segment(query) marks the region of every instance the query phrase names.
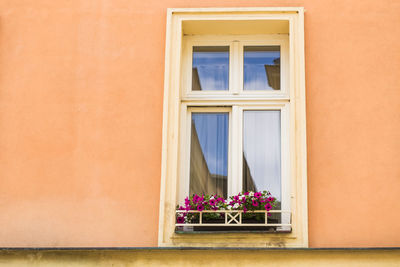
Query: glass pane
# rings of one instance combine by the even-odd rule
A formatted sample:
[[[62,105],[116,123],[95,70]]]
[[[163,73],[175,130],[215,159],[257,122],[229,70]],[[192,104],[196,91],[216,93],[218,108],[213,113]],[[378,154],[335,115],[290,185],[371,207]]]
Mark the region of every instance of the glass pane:
[[[228,159],[228,113],[192,113],[191,136],[190,167],[190,195],[195,194],[217,194],[226,198],[227,196],[227,181]]]
[[[244,46],[244,90],[280,90],[280,46]]]
[[[281,130],[280,111],[244,111],[243,144],[243,190],[248,191],[259,191],[268,190],[279,201],[277,209],[280,209],[281,193]]]
[[[193,46],[192,85],[192,91],[219,90],[229,90],[229,46]]]

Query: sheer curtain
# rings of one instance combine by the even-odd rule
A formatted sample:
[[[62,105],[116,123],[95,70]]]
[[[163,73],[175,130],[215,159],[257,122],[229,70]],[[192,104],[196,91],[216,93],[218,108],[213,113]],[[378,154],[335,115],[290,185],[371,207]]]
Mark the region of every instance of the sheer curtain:
[[[281,126],[280,111],[271,110],[265,111],[260,111],[244,111],[243,134],[243,189],[246,191],[259,191],[268,190],[279,201],[281,201]]]

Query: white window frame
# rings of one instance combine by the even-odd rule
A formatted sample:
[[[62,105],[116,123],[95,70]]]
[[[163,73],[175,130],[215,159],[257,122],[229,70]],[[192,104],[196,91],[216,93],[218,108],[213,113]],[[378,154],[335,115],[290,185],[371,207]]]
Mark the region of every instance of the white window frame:
[[[251,98],[255,99],[289,99],[289,39],[287,35],[271,34],[266,35],[213,35],[191,36],[183,36],[182,71],[181,90],[182,100],[222,98],[229,96],[233,96],[239,99],[245,98],[247,99]],[[272,46],[274,45],[280,46],[281,50],[281,90],[275,90],[255,91],[243,89],[243,52],[244,46]],[[229,90],[223,91],[192,91],[192,52],[194,46],[230,46],[229,61]]]
[[[181,94],[183,95],[181,111],[188,113],[182,115],[187,120],[182,120],[181,125],[180,163],[181,169],[179,176],[179,203],[184,203],[184,198],[189,196],[190,165],[191,111],[195,110],[205,112],[229,112],[229,138],[228,161],[228,196],[242,192],[243,138],[243,110],[281,110],[281,210],[290,211],[290,156],[289,149],[290,145],[289,138],[290,118],[288,114],[289,104],[289,58],[288,35],[269,34],[269,35],[205,35],[184,36],[183,41],[182,88]],[[244,64],[244,46],[272,46],[280,46],[281,70],[281,90],[273,90],[257,91],[243,90]],[[229,46],[229,88],[225,91],[192,91],[192,68],[193,50],[194,46]],[[212,101],[216,97],[220,100],[228,101],[225,105],[230,108],[222,108]],[[282,213],[282,224],[290,224],[290,216]],[[277,98],[283,102],[279,104],[268,102]],[[262,106],[258,103],[262,100],[266,101]],[[204,105],[203,108],[196,108],[199,104]],[[199,100],[194,102],[191,100]]]
[[[216,8],[168,9],[164,94],[163,138],[159,228],[159,246],[266,247],[308,247],[307,210],[307,183],[305,117],[304,47],[304,8],[281,8]],[[188,107],[208,107],[206,106],[232,107],[230,125],[231,135],[230,148],[235,149],[232,145],[233,140],[240,140],[239,145],[243,144],[237,130],[233,130],[235,118],[244,109],[252,108],[265,110],[269,108],[274,109],[281,107],[288,119],[281,119],[291,131],[284,131],[282,126],[282,133],[286,132],[289,136],[282,139],[282,156],[287,149],[289,156],[281,162],[290,166],[284,169],[288,170],[290,205],[292,213],[292,231],[288,233],[270,233],[180,234],[175,232],[175,207],[179,201],[180,181],[184,166],[181,161],[186,146],[188,130],[186,126],[188,118]],[[234,84],[240,85],[227,92],[218,92],[210,95],[211,91],[201,92],[191,92],[187,89],[191,87],[191,57],[188,58],[183,35],[185,22],[193,22],[212,21],[216,26],[221,19],[230,23],[238,23],[245,22],[246,26],[253,21],[270,23],[268,21],[287,21],[289,26],[289,38],[288,43],[289,57],[281,62],[282,73],[286,72],[288,76],[281,84],[282,91],[260,92],[243,91],[240,87],[243,83],[230,82],[230,86]],[[231,151],[230,166],[242,167],[240,159],[237,152]],[[242,64],[239,55],[230,65]],[[259,35],[258,29],[263,29],[259,27],[251,30],[253,35]],[[221,44],[227,37],[219,32]],[[231,175],[241,175],[237,171],[231,170]],[[233,49],[240,49],[240,45],[233,44]],[[210,23],[207,28],[202,29],[203,34],[208,31]],[[242,75],[235,75],[236,79],[242,79]],[[238,27],[242,30],[247,31],[248,27]],[[225,28],[228,32],[235,27]],[[283,139],[290,140],[284,145]],[[212,44],[219,40],[212,40]],[[183,125],[186,129],[182,130]],[[260,40],[251,40],[255,42]]]
[[[180,153],[180,159],[179,192],[178,203],[184,203],[185,197],[189,196],[190,180],[191,119],[194,112],[209,113],[228,113],[229,122],[228,125],[228,172],[227,177],[228,191],[227,195],[230,196],[242,192],[242,185],[243,179],[242,175],[243,161],[242,153],[243,151],[243,112],[249,110],[257,110],[261,111],[276,110],[280,110],[281,133],[281,210],[290,211],[290,139],[289,130],[290,126],[289,103],[276,103],[266,102],[261,106],[259,102],[252,104],[255,101],[247,102],[230,102],[230,107],[224,107],[212,106],[206,101],[202,101],[203,107],[199,107],[199,103],[195,102],[197,106],[191,106],[191,102],[182,104],[182,111]],[[290,224],[290,218],[282,213],[282,224]]]
[[[192,113],[198,112],[205,113],[228,113],[228,180],[228,185],[232,183],[232,172],[230,167],[232,159],[231,152],[232,154],[232,138],[231,134],[232,128],[232,109],[228,107],[212,107],[208,106],[204,107],[192,106],[185,104],[183,104],[182,109],[182,117],[183,119],[181,125],[181,136],[180,155],[182,155],[180,158],[181,163],[180,166],[181,167],[179,183],[179,203],[184,203],[185,197],[189,195],[190,181],[190,165],[191,131],[191,123]],[[228,189],[228,196],[229,194],[229,187]]]

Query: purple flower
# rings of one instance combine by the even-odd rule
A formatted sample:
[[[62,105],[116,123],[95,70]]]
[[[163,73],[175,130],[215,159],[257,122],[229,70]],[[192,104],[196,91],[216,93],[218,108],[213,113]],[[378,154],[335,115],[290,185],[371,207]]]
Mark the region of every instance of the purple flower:
[[[256,192],[254,195],[255,198],[259,198],[263,195],[259,192]]]
[[[259,206],[259,204],[256,200],[252,200],[252,205],[256,207],[257,206]]]
[[[234,200],[237,201],[239,201],[239,196],[234,196]]]
[[[271,210],[272,206],[270,203],[268,203],[264,206],[267,211]]]
[[[188,197],[186,197],[185,200],[185,205],[190,205],[190,201]]]
[[[200,204],[200,205],[197,206],[197,210],[199,211],[203,211],[204,210],[204,206]]]
[[[177,217],[177,223],[181,223],[179,224],[184,223],[184,217]]]
[[[216,205],[217,201],[215,199],[211,199],[209,202],[209,204],[213,206]]]
[[[197,194],[193,196],[193,202],[195,203],[199,202],[201,198],[197,195]]]

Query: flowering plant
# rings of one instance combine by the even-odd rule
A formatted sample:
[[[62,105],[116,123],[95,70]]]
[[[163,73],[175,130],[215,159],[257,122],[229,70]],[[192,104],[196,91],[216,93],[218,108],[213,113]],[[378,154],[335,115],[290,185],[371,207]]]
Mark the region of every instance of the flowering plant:
[[[268,191],[258,192],[248,191],[250,192],[242,192],[236,195],[232,196],[225,200],[225,199],[217,195],[204,195],[200,196],[196,194],[185,198],[185,202],[184,206],[177,206],[177,209],[183,212],[178,212],[176,219],[177,223],[190,223],[198,220],[199,216],[197,213],[189,213],[194,210],[199,211],[216,210],[243,210],[244,213],[243,218],[263,219],[265,215],[261,213],[251,213],[251,211],[260,210],[264,210],[269,211],[276,206],[276,200]],[[225,214],[216,212],[218,213],[204,213],[202,217],[206,220],[209,219],[219,219],[224,218]],[[272,216],[268,211],[267,216]],[[246,212],[250,211],[250,213]]]
[[[176,219],[178,223],[185,223],[185,222],[189,223],[193,221],[198,219],[199,215],[198,214],[188,213],[188,211],[193,210],[201,211],[208,210],[225,210],[227,206],[225,199],[217,195],[205,195],[199,196],[196,194],[185,198],[185,206],[177,206],[177,209],[183,211],[182,213],[178,213]],[[213,213],[208,213],[204,214],[204,219],[216,219],[223,218],[223,214]]]
[[[228,201],[227,210],[243,210],[244,213],[243,218],[248,219],[253,218],[257,220],[261,220],[264,218],[264,214],[260,213],[255,213],[245,214],[249,211],[262,210],[267,210],[267,216],[271,216],[270,210],[276,206],[276,200],[268,191],[258,192],[248,191],[250,192],[243,192],[233,196],[229,197]]]

